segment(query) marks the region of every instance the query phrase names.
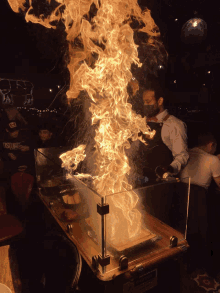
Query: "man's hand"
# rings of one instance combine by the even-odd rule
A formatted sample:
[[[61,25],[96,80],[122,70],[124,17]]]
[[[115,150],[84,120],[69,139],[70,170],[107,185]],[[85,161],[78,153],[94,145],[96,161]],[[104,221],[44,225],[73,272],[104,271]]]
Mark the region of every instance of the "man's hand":
[[[12,153],[8,153],[8,155],[12,160],[16,160],[18,158]]]
[[[171,175],[175,172],[174,171],[173,167],[169,165],[170,166],[160,166],[156,167],[155,172],[158,178],[164,178],[164,179],[168,177],[169,176],[173,176]]]
[[[29,151],[29,146],[22,146],[21,144],[20,149],[21,151],[26,152],[24,151]]]

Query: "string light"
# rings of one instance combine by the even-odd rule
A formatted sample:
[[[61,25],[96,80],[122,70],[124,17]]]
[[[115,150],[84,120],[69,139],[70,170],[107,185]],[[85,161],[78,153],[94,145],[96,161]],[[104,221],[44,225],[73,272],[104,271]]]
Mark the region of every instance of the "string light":
[[[50,92],[52,92],[52,89],[49,89]]]
[[[177,17],[175,20],[176,21],[178,21]]]
[[[194,27],[196,27],[198,25],[198,21],[197,20],[193,22],[192,25]]]
[[[176,83],[176,80],[174,80],[174,83]]]

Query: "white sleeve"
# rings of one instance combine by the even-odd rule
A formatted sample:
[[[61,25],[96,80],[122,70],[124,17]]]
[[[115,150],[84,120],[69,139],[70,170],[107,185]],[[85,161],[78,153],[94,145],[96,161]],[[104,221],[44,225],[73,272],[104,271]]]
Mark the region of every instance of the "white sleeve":
[[[187,136],[186,125],[181,121],[174,121],[170,126],[169,141],[170,139],[170,148],[172,152],[173,157],[173,161],[170,165],[174,168],[175,174],[178,174],[183,167],[185,167],[189,158],[187,142]]]
[[[217,158],[219,157],[213,156],[211,165],[210,166],[212,175],[215,179],[215,177],[219,177],[220,175],[220,160]]]

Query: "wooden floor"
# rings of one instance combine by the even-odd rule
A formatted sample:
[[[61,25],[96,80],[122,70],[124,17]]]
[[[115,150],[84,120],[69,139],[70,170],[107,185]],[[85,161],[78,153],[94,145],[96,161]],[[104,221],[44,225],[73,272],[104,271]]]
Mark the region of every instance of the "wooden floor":
[[[200,269],[196,269],[193,273],[189,274],[187,272],[182,264],[181,272],[181,276],[180,293],[203,293],[207,292],[212,293],[220,293],[220,273],[218,279],[214,280],[213,278],[209,278],[204,270]],[[0,247],[0,283],[1,283],[9,287],[12,293],[22,293],[21,282],[19,276],[18,268],[15,254],[13,250],[8,246]],[[81,293],[87,293],[86,291]]]
[[[206,270],[200,267],[196,268],[191,273],[187,273],[186,266],[186,264],[182,264],[181,269],[180,289],[180,293],[206,293],[204,292],[213,293],[219,293],[220,291],[220,271],[215,278],[211,277],[207,274]]]
[[[15,253],[15,251],[11,249],[9,245],[5,245],[7,246],[1,246],[0,249],[0,283],[5,285],[10,289],[12,293],[20,293],[21,291],[21,283],[19,275],[17,261]],[[5,190],[3,186],[0,186],[0,215],[3,215],[7,213],[6,206],[6,197]]]
[[[12,293],[21,293],[21,281],[20,281],[18,269],[16,257],[13,250],[11,250],[9,245],[5,246],[0,247],[0,283],[1,283],[9,287]]]

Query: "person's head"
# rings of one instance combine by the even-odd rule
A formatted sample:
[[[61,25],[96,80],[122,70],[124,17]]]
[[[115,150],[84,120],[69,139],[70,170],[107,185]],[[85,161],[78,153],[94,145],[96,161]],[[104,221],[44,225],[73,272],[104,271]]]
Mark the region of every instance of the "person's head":
[[[164,111],[164,94],[158,82],[154,81],[149,84],[148,87],[142,88],[142,92],[143,92],[142,96],[144,105],[144,109],[145,115],[149,118],[155,117],[158,114]]]
[[[216,151],[217,146],[217,142],[214,136],[211,132],[206,132],[198,135],[198,147],[202,149],[208,153],[214,155]]]
[[[9,136],[12,138],[17,138],[19,134],[19,128],[16,121],[10,121],[6,127],[6,132],[8,132]]]
[[[40,140],[44,142],[51,139],[51,138],[53,134],[51,127],[50,127],[47,125],[42,125],[39,130],[39,134]]]

